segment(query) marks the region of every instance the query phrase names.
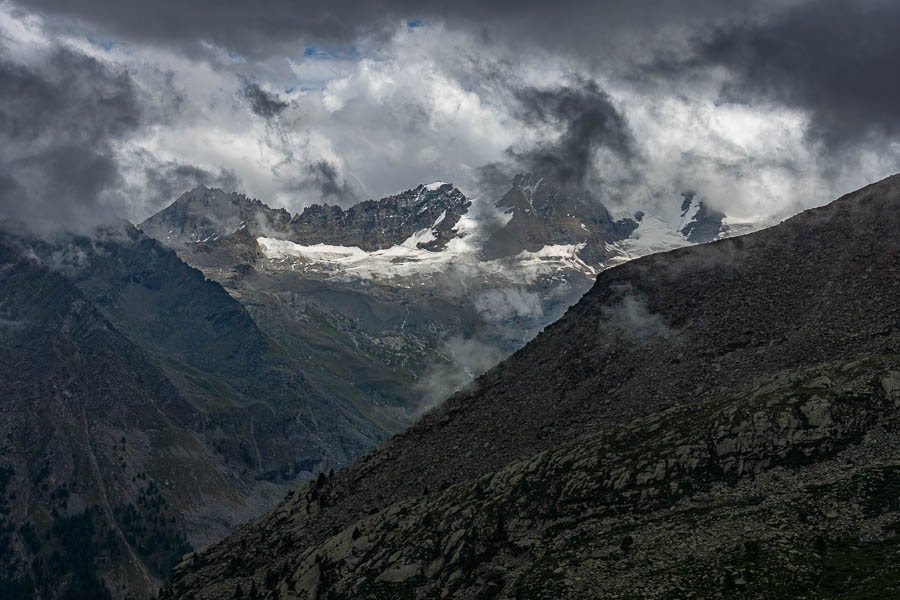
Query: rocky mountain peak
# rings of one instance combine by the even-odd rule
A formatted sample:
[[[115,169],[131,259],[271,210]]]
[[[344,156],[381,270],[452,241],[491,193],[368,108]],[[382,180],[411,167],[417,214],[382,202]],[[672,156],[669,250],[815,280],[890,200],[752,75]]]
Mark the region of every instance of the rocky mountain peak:
[[[598,265],[605,261],[608,253],[607,245],[627,237],[637,227],[637,223],[631,219],[614,220],[604,205],[587,190],[574,186],[565,186],[539,174],[528,173],[515,175],[510,189],[498,203],[498,207],[506,210],[513,216],[505,226],[493,234],[485,243],[484,254],[489,260],[517,254],[525,250],[536,251],[547,245],[579,245],[579,257],[589,264]]]
[[[368,252],[402,244],[414,236],[421,239],[416,243],[420,247],[432,250],[440,250],[453,236],[453,229],[461,216],[467,212],[470,202],[459,190],[450,183],[438,182],[421,186],[377,200],[367,200],[344,210],[337,206],[311,205],[290,221],[290,239],[302,245],[324,244],[346,246],[356,246]]]
[[[460,217],[467,212],[470,202],[452,183],[434,182],[377,200],[367,200],[345,209],[333,205],[313,204],[294,216],[283,209],[272,209],[259,200],[237,193],[227,193],[220,189],[199,186],[183,194],[170,205],[138,225],[146,234],[176,248],[197,242],[209,243],[230,236],[243,227],[253,236],[277,237],[305,245],[325,244],[339,246],[356,246],[368,251],[383,249],[402,244],[414,236],[419,247],[434,251],[439,250],[453,237],[453,230]]]
[[[230,235],[243,224],[255,232],[283,231],[290,221],[290,215],[285,209],[272,209],[258,199],[253,199],[243,194],[199,186],[182,195],[166,208],[142,222],[139,226],[145,233],[172,246],[178,247],[188,243],[210,241]]]

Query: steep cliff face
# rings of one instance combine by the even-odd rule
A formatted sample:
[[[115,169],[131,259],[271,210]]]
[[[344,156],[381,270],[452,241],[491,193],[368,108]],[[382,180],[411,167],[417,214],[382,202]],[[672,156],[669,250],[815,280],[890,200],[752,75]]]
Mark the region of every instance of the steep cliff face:
[[[852,360],[863,355],[893,355],[900,344],[900,253],[900,177],[895,176],[791,219],[778,226],[745,236],[641,258],[601,273],[591,291],[564,316],[517,353],[373,453],[318,486],[299,490],[278,509],[180,567],[169,596],[192,593],[209,598],[240,582],[246,590],[279,557],[289,560],[296,586],[315,551],[346,528],[351,541],[367,536],[365,523],[353,534],[360,515],[388,511],[392,525],[401,525],[389,507],[417,501],[456,483],[474,482],[517,462],[645,415],[684,405],[701,407],[781,372],[799,373],[808,366]],[[371,555],[373,568],[358,580],[356,564],[333,571],[320,564],[321,579],[312,589],[322,596],[377,580],[379,566],[387,571],[381,581],[417,579],[413,587],[432,585],[443,566],[428,567],[433,559],[394,574],[392,558],[383,563]],[[791,435],[760,450],[773,465],[780,460],[777,445],[805,447],[806,433]],[[255,555],[230,564],[226,558],[244,543],[260,549]],[[463,573],[494,563],[476,547]],[[443,546],[452,521],[438,519],[442,529],[426,538]],[[860,418],[877,429],[880,422],[877,406]],[[841,434],[829,430],[817,433],[840,445]],[[291,572],[280,570],[270,577],[288,584]],[[888,377],[887,371],[875,369],[862,380]],[[815,399],[804,395],[803,406],[814,412]],[[668,431],[676,431],[678,418],[663,422]],[[668,489],[673,499],[694,493]],[[447,511],[470,515],[451,502]],[[884,398],[871,390],[861,394],[870,399]],[[738,435],[727,426],[722,440]],[[708,439],[694,439],[690,443],[706,447]],[[794,412],[806,410],[784,398]],[[645,465],[633,464],[627,470],[642,471]],[[548,560],[561,560],[558,548]],[[613,530],[626,524],[612,521]],[[633,431],[649,427],[640,422]]]

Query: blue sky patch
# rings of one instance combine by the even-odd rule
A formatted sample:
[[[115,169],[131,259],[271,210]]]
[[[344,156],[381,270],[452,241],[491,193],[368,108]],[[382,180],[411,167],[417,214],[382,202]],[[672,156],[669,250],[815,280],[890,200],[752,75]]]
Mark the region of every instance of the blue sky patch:
[[[326,59],[330,57],[330,54],[326,51],[314,46],[310,46],[312,47],[307,47],[304,51],[304,56],[310,58],[322,59]]]
[[[115,42],[103,38],[88,36],[87,38],[90,43],[103,49],[104,51],[109,52],[115,46]]]

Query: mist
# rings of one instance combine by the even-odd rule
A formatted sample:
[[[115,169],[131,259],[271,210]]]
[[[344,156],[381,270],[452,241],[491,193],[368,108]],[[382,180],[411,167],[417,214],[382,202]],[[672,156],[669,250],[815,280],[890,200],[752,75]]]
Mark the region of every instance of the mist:
[[[475,338],[468,338],[461,336],[455,336],[448,339],[441,348],[439,353],[446,361],[436,364],[429,369],[416,386],[421,394],[420,412],[424,412],[444,401],[454,393],[469,385],[478,377],[506,357],[506,353],[494,345]]]

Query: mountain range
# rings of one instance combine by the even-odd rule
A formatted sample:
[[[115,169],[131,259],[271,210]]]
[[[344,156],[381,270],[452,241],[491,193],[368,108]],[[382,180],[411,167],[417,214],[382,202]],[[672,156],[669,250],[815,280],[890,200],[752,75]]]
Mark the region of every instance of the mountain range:
[[[471,201],[449,183],[436,182],[376,201],[367,201],[346,209],[315,205],[294,216],[238,194],[198,187],[138,226],[144,231],[174,248],[183,260],[219,283],[250,312],[255,322],[284,346],[314,362],[324,356],[319,372],[338,371],[327,385],[333,388],[351,382],[345,392],[357,402],[394,401],[397,421],[406,426],[427,408],[523,345],[547,324],[555,320],[588,289],[600,269],[646,253],[733,234],[720,212],[707,216],[701,200],[687,199],[674,225],[649,217],[612,219],[607,209],[587,191],[561,186],[536,175],[516,175],[508,192],[496,202]],[[698,239],[690,227],[706,228],[708,238]],[[337,365],[353,365],[353,374]]]
[[[900,176],[895,176],[752,234],[638,258],[600,273],[590,291],[561,318],[504,361],[353,465],[295,489],[278,507],[221,542],[186,556],[161,597],[196,599],[251,596],[273,598],[798,597],[893,597],[900,588],[897,552],[900,547],[900,462],[896,410],[900,402],[900,238]]]
[[[200,186],[136,227],[124,221],[87,236],[36,237],[11,222],[0,227],[0,326],[4,334],[2,381],[4,385],[0,501],[3,523],[1,597],[146,598],[168,579],[170,569],[185,552],[214,542],[269,509],[302,480],[321,480],[410,425],[429,409],[522,346],[579,299],[602,269],[658,248],[692,243],[689,223],[719,237],[732,233],[720,214],[707,215],[691,197],[673,225],[641,215],[616,219],[589,193],[523,174],[497,202],[470,200],[451,184],[437,182],[345,209],[315,205],[294,216],[243,196]]]

